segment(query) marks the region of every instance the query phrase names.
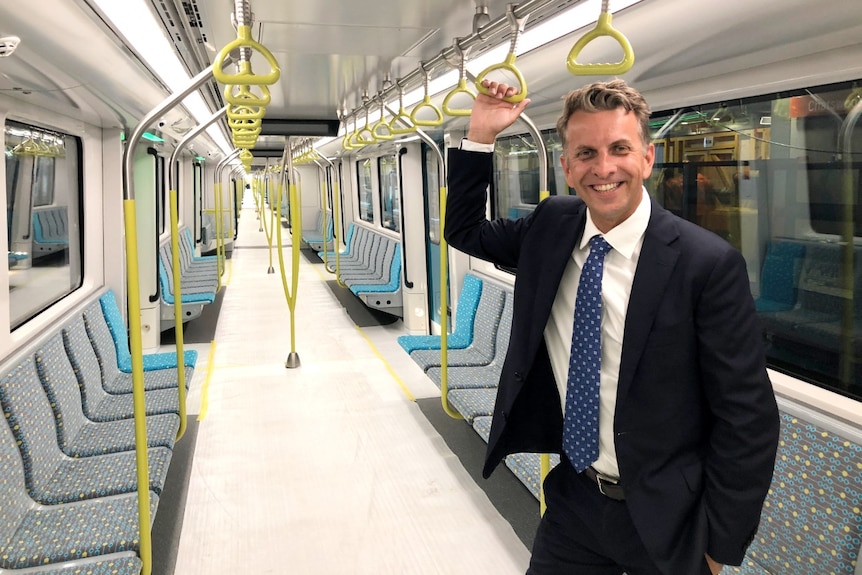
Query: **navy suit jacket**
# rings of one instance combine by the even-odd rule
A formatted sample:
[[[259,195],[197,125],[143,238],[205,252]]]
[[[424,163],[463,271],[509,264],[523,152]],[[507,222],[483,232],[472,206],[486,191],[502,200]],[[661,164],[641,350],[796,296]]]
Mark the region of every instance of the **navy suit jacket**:
[[[716,235],[674,215],[654,202],[634,278],[626,317],[614,422],[615,443],[622,483],[631,517],[653,560],[668,574],[698,573],[706,551],[720,563],[739,565],[754,535],[772,475],[778,439],[778,410],[766,370],[762,338],[742,254]],[[520,220],[486,220],[486,189],[490,180],[492,154],[450,149],[445,236],[450,245],[473,256],[516,270],[512,334],[499,385],[484,471],[487,477],[507,454],[521,452],[561,452],[563,414],[544,338],[544,331],[565,266],[586,225],[586,204],[574,196],[555,196],[539,203],[533,213]]]

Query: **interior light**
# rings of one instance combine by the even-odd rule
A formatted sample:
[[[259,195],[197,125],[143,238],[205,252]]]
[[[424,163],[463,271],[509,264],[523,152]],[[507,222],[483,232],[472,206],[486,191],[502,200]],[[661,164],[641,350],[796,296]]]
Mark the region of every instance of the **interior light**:
[[[152,133],[148,132],[144,132],[142,136],[142,139],[153,142],[161,143],[164,142],[164,139]]]
[[[202,162],[206,161],[206,158],[202,156],[196,156],[195,159],[195,161]]]
[[[190,78],[174,52],[172,45],[155,19],[146,1],[140,0],[128,0],[121,2],[114,0],[94,0],[101,11],[114,25],[129,45],[133,47],[148,65],[151,71],[155,74],[174,92],[180,91],[188,87]],[[199,92],[195,91],[184,99],[182,103],[197,123],[201,123],[211,115]],[[220,130],[213,131],[208,129],[208,133],[226,155],[232,148]]]

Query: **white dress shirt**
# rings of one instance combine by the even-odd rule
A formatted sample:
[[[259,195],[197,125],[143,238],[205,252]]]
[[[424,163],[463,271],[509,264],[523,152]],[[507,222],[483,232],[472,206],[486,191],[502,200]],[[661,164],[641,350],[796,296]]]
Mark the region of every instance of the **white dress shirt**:
[[[563,411],[565,411],[567,385],[577,290],[581,271],[589,252],[589,239],[595,235],[602,235],[613,249],[605,256],[602,283],[602,324],[599,425],[599,458],[592,466],[599,472],[614,478],[619,478],[619,469],[615,450],[613,426],[626,313],[639,255],[652,208],[645,188],[640,204],[630,217],[603,235],[595,225],[588,210],[585,230],[579,244],[572,252],[561,280],[544,333],[553,371],[559,392]]]

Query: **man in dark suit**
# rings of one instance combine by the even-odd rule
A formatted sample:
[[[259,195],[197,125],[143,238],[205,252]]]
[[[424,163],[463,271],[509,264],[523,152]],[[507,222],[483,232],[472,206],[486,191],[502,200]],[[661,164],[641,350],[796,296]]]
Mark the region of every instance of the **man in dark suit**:
[[[486,478],[507,454],[519,452],[561,452],[561,462],[544,481],[547,509],[538,528],[528,575],[566,574],[691,575],[719,573],[723,564],[740,564],[755,532],[772,475],[779,431],[777,406],[766,370],[760,333],[743,256],[718,236],[678,217],[651,200],[643,186],[655,160],[648,134],[649,108],[640,94],[620,80],[592,84],[569,94],[557,126],[563,145],[562,166],[567,182],[578,196],[555,196],[539,203],[533,213],[520,220],[486,220],[486,191],[492,171],[492,149],[497,135],[514,122],[530,101],[511,104],[504,100],[517,92],[509,86],[488,81],[489,94],[476,98],[467,138],[449,156],[449,192],[445,232],[449,245],[469,254],[517,270],[512,335],[500,381],[484,472]],[[580,279],[597,271],[600,293],[594,343],[576,343],[586,332],[574,318],[581,303]],[[609,251],[597,268],[589,255],[593,236],[603,237]],[[595,392],[577,385],[594,368]],[[595,348],[593,367],[581,356]],[[593,402],[595,416],[581,414]]]

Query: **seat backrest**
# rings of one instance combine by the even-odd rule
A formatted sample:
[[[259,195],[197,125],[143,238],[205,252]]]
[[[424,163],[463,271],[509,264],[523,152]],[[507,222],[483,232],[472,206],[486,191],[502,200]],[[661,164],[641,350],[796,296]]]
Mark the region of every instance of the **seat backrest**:
[[[105,392],[101,382],[112,382],[119,374],[116,351],[110,331],[105,320],[98,302],[94,302],[84,309],[83,318],[83,326],[79,323],[73,323],[69,329],[64,329],[64,335],[68,332],[66,345],[71,361],[74,367],[76,361],[84,368],[92,370],[93,365],[87,352],[87,346],[83,343],[89,343],[89,348],[97,360],[96,364],[99,370],[100,379],[87,378],[82,389],[85,395],[85,414],[87,403],[92,399],[103,397]],[[82,335],[87,338],[78,343],[78,340]],[[70,347],[70,342],[76,345]]]
[[[852,573],[862,534],[862,488],[859,478],[862,473],[862,445],[855,439],[846,438],[795,415],[782,412],[780,439],[773,480],[765,502],[758,531],[747,555],[771,573]]]
[[[0,423],[0,541],[4,544],[10,540],[21,523],[29,509],[35,507],[35,503],[26,494],[23,465],[20,452],[16,445],[16,441],[9,426],[5,423]],[[11,563],[17,558],[7,557],[0,553],[0,568],[13,568],[17,562]]]
[[[78,381],[63,344],[62,333],[58,332],[48,342],[35,352],[35,362],[39,379],[50,401],[57,426],[57,440],[61,450],[68,454],[71,445],[80,431],[88,423],[83,411],[82,396]]]
[[[805,244],[799,241],[783,239],[774,239],[768,243],[766,256],[762,267],[760,297],[785,306],[789,309],[796,304],[798,286],[805,250]]]
[[[489,360],[495,356],[496,336],[506,299],[505,290],[498,285],[488,282],[484,282],[482,293],[477,309],[474,330],[473,342],[470,347],[482,351]]]
[[[104,318],[114,342],[117,360],[118,368],[123,371],[131,371],[131,356],[127,329],[123,320],[121,311],[116,300],[114,292],[110,290],[101,296],[99,301],[103,314]]]
[[[829,314],[839,315],[843,300],[850,296],[843,287],[843,268],[842,263],[841,248],[838,244],[830,243],[819,244],[810,242],[807,246],[799,282],[799,302],[804,309]]]
[[[40,499],[42,489],[50,486],[52,476],[63,458],[58,442],[57,427],[50,403],[39,380],[33,359],[29,357],[0,380],[0,399],[8,424],[14,435],[24,466],[25,482],[28,491],[33,499],[48,504],[55,502]]]

